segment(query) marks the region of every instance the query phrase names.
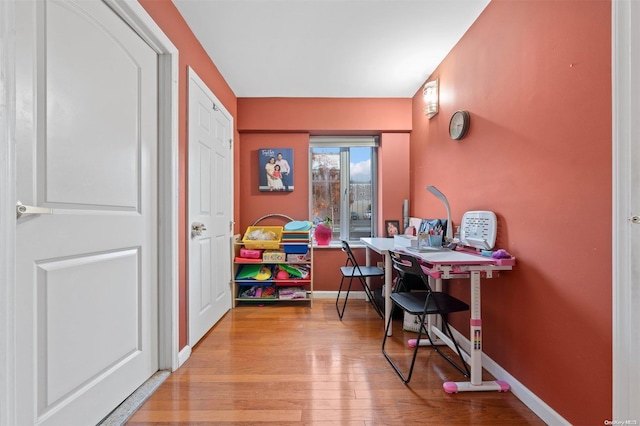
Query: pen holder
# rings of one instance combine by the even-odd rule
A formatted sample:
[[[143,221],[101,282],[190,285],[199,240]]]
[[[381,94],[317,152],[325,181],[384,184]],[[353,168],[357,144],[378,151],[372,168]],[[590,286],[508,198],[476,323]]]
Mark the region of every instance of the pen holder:
[[[443,238],[443,234],[438,234],[434,235],[430,234],[428,236],[428,241],[429,247],[433,247],[436,248],[438,247],[442,247]]]

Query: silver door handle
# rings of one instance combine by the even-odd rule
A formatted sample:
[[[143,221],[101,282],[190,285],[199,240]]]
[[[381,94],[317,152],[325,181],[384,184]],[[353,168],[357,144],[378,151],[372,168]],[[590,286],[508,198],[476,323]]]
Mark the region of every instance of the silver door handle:
[[[192,232],[192,236],[200,236],[204,233],[203,232],[207,230],[206,226],[202,223],[196,222],[194,222],[191,228]]]
[[[17,218],[19,218],[23,215],[32,214],[54,214],[51,208],[23,205],[19,200],[16,205]]]

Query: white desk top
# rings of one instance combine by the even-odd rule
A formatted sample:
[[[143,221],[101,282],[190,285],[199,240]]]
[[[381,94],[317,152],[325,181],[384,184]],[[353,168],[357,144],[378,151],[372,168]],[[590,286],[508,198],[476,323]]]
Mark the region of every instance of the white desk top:
[[[431,264],[441,264],[490,265],[495,265],[503,263],[499,259],[495,259],[488,257],[466,252],[445,249],[431,252],[421,252],[409,250],[404,247],[396,246],[393,238],[361,238],[361,241],[368,247],[381,254],[388,254],[388,250],[394,250],[402,251],[420,258],[424,261]]]
[[[387,254],[388,250],[395,249],[395,242],[394,238],[361,238],[361,241],[367,246],[377,252],[381,254]]]

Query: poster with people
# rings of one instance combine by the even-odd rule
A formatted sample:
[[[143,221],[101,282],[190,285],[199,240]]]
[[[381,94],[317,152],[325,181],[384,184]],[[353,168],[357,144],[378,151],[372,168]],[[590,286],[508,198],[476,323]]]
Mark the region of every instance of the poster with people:
[[[259,190],[267,192],[290,192],[294,190],[293,171],[293,148],[265,148],[258,150],[259,156],[259,177]]]

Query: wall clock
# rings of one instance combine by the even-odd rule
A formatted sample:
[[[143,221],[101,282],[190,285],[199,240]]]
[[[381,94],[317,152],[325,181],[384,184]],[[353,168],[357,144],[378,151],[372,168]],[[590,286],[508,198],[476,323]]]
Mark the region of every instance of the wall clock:
[[[450,120],[449,130],[451,138],[455,140],[459,140],[463,138],[466,134],[469,128],[470,124],[470,116],[467,110],[457,110],[452,116]]]

